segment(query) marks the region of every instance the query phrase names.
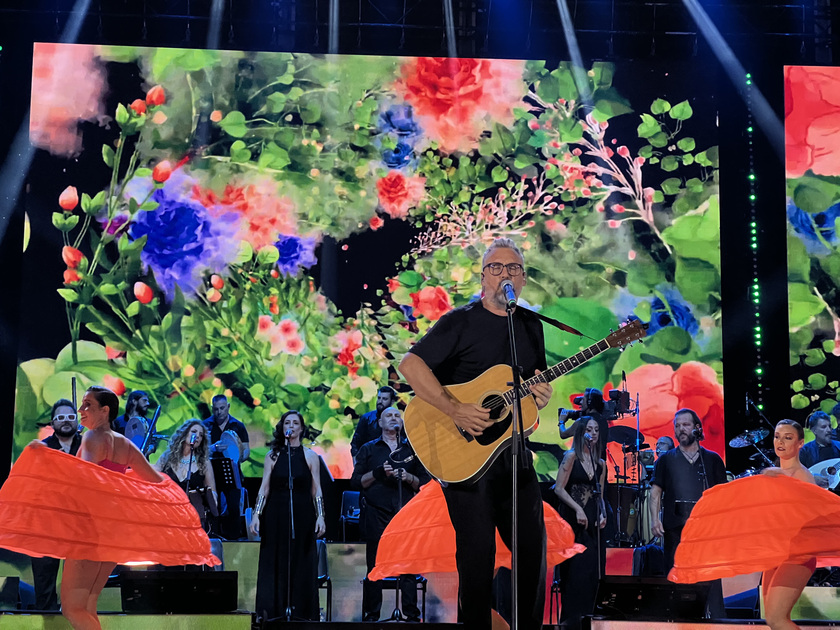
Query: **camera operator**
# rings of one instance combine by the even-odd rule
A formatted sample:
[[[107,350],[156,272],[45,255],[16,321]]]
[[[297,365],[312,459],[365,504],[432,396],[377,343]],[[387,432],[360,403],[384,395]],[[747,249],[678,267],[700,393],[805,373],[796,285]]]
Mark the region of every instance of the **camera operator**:
[[[604,413],[605,405],[602,392],[596,388],[587,388],[583,396],[579,396],[573,399],[573,404],[580,406],[580,410],[574,410],[560,409],[558,419],[561,438],[565,439],[573,436],[577,425],[583,416],[589,416],[598,423],[599,435],[604,436],[599,440],[601,460],[606,458],[607,437],[609,425]],[[574,420],[573,424],[567,425],[567,420]]]

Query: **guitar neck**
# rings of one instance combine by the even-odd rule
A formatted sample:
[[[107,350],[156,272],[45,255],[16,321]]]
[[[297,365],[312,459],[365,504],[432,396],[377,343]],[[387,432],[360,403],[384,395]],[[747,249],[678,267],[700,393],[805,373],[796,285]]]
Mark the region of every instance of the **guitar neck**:
[[[523,382],[520,387],[521,397],[527,396],[531,394],[531,386],[537,383],[548,383],[571,371],[602,353],[612,347],[605,338],[604,339],[588,347],[541,373]],[[510,389],[502,396],[508,406],[514,402],[514,389]]]

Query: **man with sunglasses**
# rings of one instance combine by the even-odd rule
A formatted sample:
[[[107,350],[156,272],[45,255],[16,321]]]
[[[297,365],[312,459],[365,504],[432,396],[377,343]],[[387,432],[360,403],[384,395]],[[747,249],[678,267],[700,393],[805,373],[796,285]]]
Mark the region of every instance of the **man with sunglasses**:
[[[517,298],[526,282],[523,255],[512,240],[503,237],[493,242],[484,254],[481,277],[482,295],[481,299],[447,313],[408,351],[398,369],[418,396],[450,417],[455,424],[471,435],[478,436],[493,424],[489,410],[475,404],[459,402],[443,386],[471,381],[496,364],[511,364],[503,283],[509,280]],[[511,547],[511,515],[513,506],[511,485],[512,459],[509,447],[503,450],[483,475],[473,482],[449,483],[443,488],[449,513],[456,533],[456,560],[459,576],[459,619],[468,629],[491,628],[492,587],[495,553],[495,531],[497,527],[506,546]],[[519,628],[542,628],[545,593],[545,534],[541,495],[530,452],[525,452],[526,463],[519,471],[518,507],[519,523]],[[513,312],[518,361],[525,380],[546,369],[545,345],[541,323],[531,311],[517,307]],[[538,408],[546,407],[553,389],[546,382],[531,387]]]
[[[52,406],[51,423],[53,434],[44,439],[43,443],[50,448],[61,450],[75,457],[82,441],[78,428],[77,414],[71,401],[64,399],[60,399]],[[60,563],[59,559],[48,557],[33,558],[31,561],[37,610],[55,611],[59,610],[56,583]]]

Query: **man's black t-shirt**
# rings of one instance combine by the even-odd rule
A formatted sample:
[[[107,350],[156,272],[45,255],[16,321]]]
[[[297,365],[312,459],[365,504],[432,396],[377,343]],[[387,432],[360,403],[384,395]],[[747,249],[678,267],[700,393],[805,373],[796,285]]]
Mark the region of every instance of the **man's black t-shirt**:
[[[390,462],[394,468],[402,468],[409,474],[418,477],[420,487],[430,480],[430,476],[417,457],[412,457],[409,462],[397,463],[391,459],[392,453],[388,444],[381,437],[363,445],[358,454],[351,480],[351,487],[361,490],[367,506],[374,507],[384,513],[392,515],[399,511],[402,507],[399,502],[398,480],[394,477],[388,477],[383,480],[375,479],[372,485],[364,489],[360,480],[366,472],[371,472],[386,462]],[[403,483],[402,490],[403,507],[416,493],[408,483]],[[407,441],[403,439],[400,451],[396,453],[398,460],[410,453]]]
[[[245,445],[249,443],[249,438],[247,430],[244,424],[231,416],[229,418],[224,428],[224,431],[233,431]],[[214,444],[220,440],[223,431],[212,416],[203,421],[204,426],[209,435],[209,444]]]
[[[57,436],[54,434],[42,440],[44,444],[53,449],[58,450],[62,450],[62,446],[60,441]],[[81,444],[82,440],[81,434],[77,432],[73,436],[72,442],[69,454],[73,456],[76,456]]]
[[[652,483],[663,490],[662,509],[663,507],[662,523],[664,529],[671,529],[683,526],[687,520],[694,505],[700,498],[704,490],[704,465],[709,488],[727,481],[725,467],[719,455],[700,447],[701,456],[691,464],[677,447],[664,454],[656,461]]]
[[[444,315],[410,350],[424,361],[442,385],[449,385],[467,382],[479,376],[488,369],[498,364],[511,365],[507,318],[490,312],[477,300]],[[546,364],[543,331],[540,322],[532,312],[519,306],[514,312],[514,325],[519,363],[523,369],[523,378],[531,378],[537,369],[546,370]]]

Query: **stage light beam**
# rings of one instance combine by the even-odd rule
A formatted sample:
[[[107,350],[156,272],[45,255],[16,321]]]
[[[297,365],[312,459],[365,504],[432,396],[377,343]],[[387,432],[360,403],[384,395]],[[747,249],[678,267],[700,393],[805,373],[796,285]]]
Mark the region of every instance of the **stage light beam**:
[[[569,55],[572,62],[572,72],[573,78],[582,101],[587,104],[591,104],[592,96],[589,85],[589,81],[583,65],[583,61],[579,45],[576,36],[572,17],[566,0],[556,0],[558,11],[560,15],[561,22],[567,45]]]
[[[762,130],[780,161],[784,162],[784,128],[782,122],[772,109],[763,95],[752,82],[752,77],[746,71],[709,16],[697,0],[683,0],[683,3],[712,50],[742,99],[746,102],[749,94],[751,101],[751,109],[756,122]]]

